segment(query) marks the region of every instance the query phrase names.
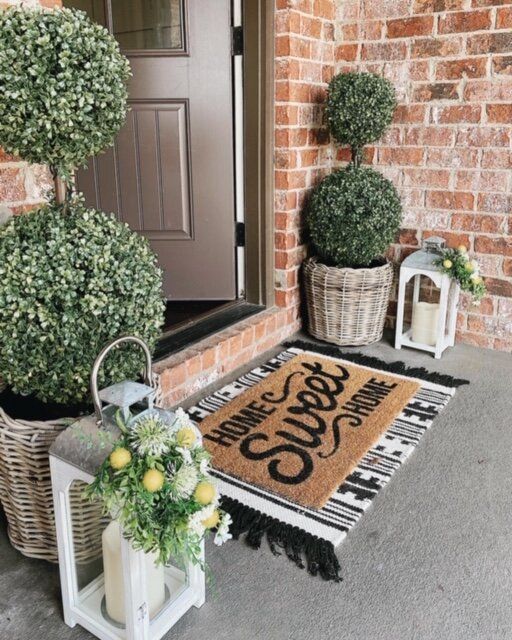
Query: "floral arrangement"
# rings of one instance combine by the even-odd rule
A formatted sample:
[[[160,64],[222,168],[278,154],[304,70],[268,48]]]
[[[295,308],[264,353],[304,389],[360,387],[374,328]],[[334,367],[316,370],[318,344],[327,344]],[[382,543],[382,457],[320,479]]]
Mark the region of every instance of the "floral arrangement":
[[[470,260],[467,249],[464,245],[460,245],[457,249],[444,249],[440,258],[436,260],[435,264],[445,273],[458,282],[462,290],[470,293],[473,297],[474,304],[479,304],[481,299],[485,295],[486,289],[483,279],[480,274],[480,268],[477,260]]]
[[[150,409],[126,423],[118,417],[121,438],[117,440],[111,453],[100,468],[94,481],[86,488],[86,495],[91,499],[98,498],[102,501],[105,513],[119,521],[125,535],[137,550],[156,553],[160,564],[167,564],[171,558],[184,558],[200,564],[200,544],[209,531],[216,530],[214,540],[218,546],[232,537],[229,532],[230,516],[219,508],[219,495],[210,471],[210,455],[199,443],[198,432],[188,416],[182,409],[178,409],[173,420],[165,422],[165,414]]]

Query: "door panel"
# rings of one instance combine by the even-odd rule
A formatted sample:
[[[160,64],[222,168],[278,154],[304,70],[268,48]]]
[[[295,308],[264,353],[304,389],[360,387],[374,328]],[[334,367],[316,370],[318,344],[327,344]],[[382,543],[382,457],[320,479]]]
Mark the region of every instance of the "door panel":
[[[129,88],[131,112],[112,149],[91,160],[87,169],[78,172],[77,185],[91,205],[113,213],[148,238],[164,271],[164,287],[167,298],[177,300],[227,300],[236,298],[234,228],[233,108],[232,103],[230,0],[191,0],[184,2],[173,0],[112,0],[107,5],[110,28],[126,47],[133,73]],[[97,0],[78,0],[84,9],[86,4],[99,15]]]

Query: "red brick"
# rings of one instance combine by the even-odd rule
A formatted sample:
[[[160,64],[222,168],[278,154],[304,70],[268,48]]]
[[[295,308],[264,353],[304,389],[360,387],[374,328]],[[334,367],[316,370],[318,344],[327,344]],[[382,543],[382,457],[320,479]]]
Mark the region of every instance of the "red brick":
[[[416,104],[412,105],[398,105],[395,111],[393,122],[396,123],[404,123],[408,124],[419,123],[424,123],[425,119],[426,109],[425,105]]]
[[[464,77],[474,78],[486,76],[487,58],[483,57],[469,58],[456,60],[444,61],[437,63],[436,68],[436,79],[441,80],[453,80],[460,79]]]
[[[438,57],[444,57],[458,55],[462,52],[463,43],[461,38],[452,38],[448,37],[444,38],[430,38],[416,39],[412,41],[411,50],[411,58]]]
[[[438,25],[438,33],[445,34],[483,30],[488,29],[491,25],[491,12],[488,10],[480,11],[462,11],[454,13],[448,13],[440,17]]]
[[[356,60],[358,51],[358,44],[343,44],[336,47],[335,52],[335,61],[352,61]]]
[[[422,168],[403,168],[403,182],[404,186],[421,186],[431,188],[448,188],[451,174],[449,170]]]
[[[0,201],[5,202],[20,201],[25,199],[26,195],[24,184],[24,174],[23,170],[17,167],[2,167],[0,164]]]
[[[512,104],[486,104],[486,112],[488,121],[494,123],[499,123],[510,124],[512,121]]]
[[[418,17],[406,18],[391,20],[387,22],[387,38],[399,38],[415,36],[428,35],[432,32],[433,26],[433,16],[422,16]]]
[[[505,224],[505,220],[503,216],[492,216],[480,214],[452,214],[451,225],[452,229],[472,232],[495,233],[502,233]]]
[[[314,0],[313,8],[313,12],[315,16],[333,20],[335,16],[335,10],[334,3],[330,0]]]
[[[459,210],[472,210],[474,202],[474,197],[472,193],[443,191],[431,191],[427,193],[426,205],[428,206],[440,209]]]
[[[498,214],[508,214],[512,213],[511,206],[511,197],[507,194],[485,193],[480,193],[478,197],[477,205],[478,211],[486,211]]]
[[[505,7],[497,9],[496,18],[496,29],[512,29],[512,11],[511,7]]]
[[[361,35],[361,40],[377,40],[381,39],[383,28],[385,23],[382,21],[376,20],[378,21],[372,21],[364,22],[360,23]]]
[[[505,258],[503,262],[503,275],[507,276],[508,277],[512,277],[512,258]]]
[[[481,116],[481,107],[478,105],[450,105],[448,106],[435,106],[432,110],[432,121],[437,124],[470,123],[476,123],[480,122]]]
[[[480,7],[490,7],[498,5],[508,4],[510,0],[472,0],[471,5],[471,6],[475,8]]]
[[[470,244],[470,237],[468,234],[458,233],[448,231],[440,230],[425,230],[423,233],[423,238],[425,239],[429,237],[436,236],[440,236],[446,240],[447,246],[454,248],[464,244],[467,248]]]
[[[453,83],[446,82],[442,83],[421,84],[417,86],[413,93],[413,100],[421,102],[440,100],[455,100],[459,99],[458,87],[458,83]]]
[[[493,344],[493,338],[483,335],[466,331],[461,331],[457,333],[457,340],[473,346],[487,348],[491,348]]]
[[[479,253],[497,254],[509,257],[512,257],[512,236],[502,236],[498,237],[484,236],[477,236],[475,239],[475,251]]]
[[[486,316],[477,315],[469,314],[467,318],[467,326],[468,330],[474,332],[482,334],[493,334],[496,329],[497,325],[497,319],[492,317]]]
[[[512,168],[512,153],[507,150],[489,150],[491,149],[483,151],[481,164],[483,168],[496,169],[500,168],[503,169],[508,169]]]
[[[363,43],[361,51],[361,60],[380,60],[384,61],[401,60],[405,59],[407,51],[406,43],[402,42],[389,42],[385,43]]]
[[[441,12],[465,8],[466,0],[414,0],[413,9],[413,13],[422,13]]]
[[[461,146],[494,147],[508,147],[510,143],[510,134],[508,129],[496,127],[487,127],[480,126],[476,127],[468,127],[460,129],[457,134],[456,141],[456,145]]]
[[[464,167],[476,167],[477,165],[479,155],[477,149],[453,148],[455,149],[428,148],[427,151],[426,165],[434,167],[451,167],[455,168]]]
[[[403,245],[416,246],[419,244],[418,239],[418,231],[415,229],[401,229],[398,238],[398,242]]]
[[[492,58],[493,73],[497,75],[512,75],[512,56],[508,55],[510,56],[494,57]]]
[[[485,283],[488,293],[493,295],[510,298],[512,297],[512,282],[506,280],[495,278],[486,278]]]
[[[512,50],[512,32],[494,32],[496,33],[479,34],[468,37],[466,50],[468,54],[483,54],[487,55],[493,53],[506,53]]]
[[[409,147],[398,147],[388,148],[387,147],[379,149],[379,162],[383,164],[400,165],[418,165],[422,163],[423,159],[423,148]]]

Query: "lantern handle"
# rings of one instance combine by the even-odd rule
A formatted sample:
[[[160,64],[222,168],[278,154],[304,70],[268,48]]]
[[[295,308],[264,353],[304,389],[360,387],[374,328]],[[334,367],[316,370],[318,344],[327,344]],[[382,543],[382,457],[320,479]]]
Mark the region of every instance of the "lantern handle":
[[[120,344],[129,342],[134,343],[141,347],[144,353],[146,361],[143,374],[144,382],[147,386],[152,386],[151,376],[152,366],[152,357],[148,345],[142,339],[135,336],[121,336],[113,340],[104,346],[98,355],[93,365],[90,378],[90,389],[96,417],[98,425],[102,422],[102,406],[99,394],[97,380],[99,370],[105,358],[109,352]]]

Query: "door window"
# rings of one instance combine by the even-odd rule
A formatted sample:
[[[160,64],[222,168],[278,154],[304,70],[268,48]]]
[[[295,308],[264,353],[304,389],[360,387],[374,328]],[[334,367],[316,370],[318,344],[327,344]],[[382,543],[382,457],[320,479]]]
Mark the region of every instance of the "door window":
[[[85,11],[93,21],[108,27],[115,36],[124,51],[167,51],[171,53],[185,52],[185,30],[184,19],[185,13],[184,0],[65,0],[64,5]]]

